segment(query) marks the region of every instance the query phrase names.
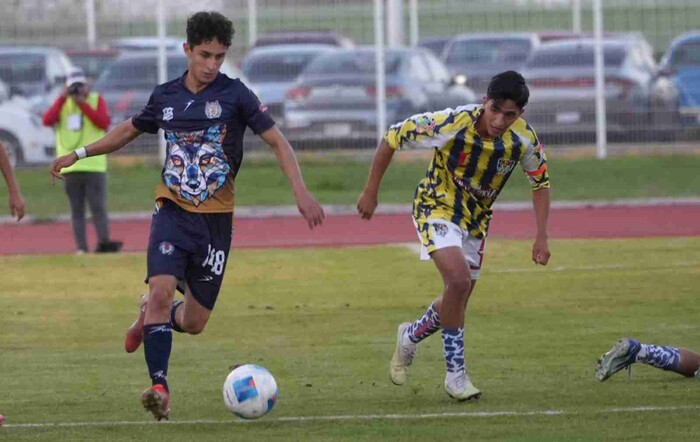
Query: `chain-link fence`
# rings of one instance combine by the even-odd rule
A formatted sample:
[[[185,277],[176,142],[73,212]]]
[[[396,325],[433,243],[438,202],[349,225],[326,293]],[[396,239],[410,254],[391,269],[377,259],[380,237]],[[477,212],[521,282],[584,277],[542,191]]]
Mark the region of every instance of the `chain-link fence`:
[[[385,53],[385,107],[387,124],[416,113],[480,101],[492,74],[512,68],[521,71],[529,82],[532,97],[524,115],[549,145],[563,146],[595,140],[595,84],[592,0],[493,0],[489,2],[466,0],[384,0],[389,48]],[[243,77],[256,90],[294,146],[319,148],[372,147],[376,142],[378,113],[375,68],[375,3],[371,0],[212,0],[206,1],[164,0],[169,50],[168,77],[175,77],[186,69],[186,58],[177,50],[184,38],[186,17],[197,10],[218,10],[233,20],[237,33],[224,72]],[[17,159],[30,163],[52,154],[37,118],[54,100],[69,62],[84,68],[95,80],[94,88],[105,96],[115,123],[127,118],[144,104],[157,80],[155,44],[159,0],[4,0],[0,21],[0,97],[0,113],[12,107],[0,121],[0,139],[15,149]],[[610,143],[664,143],[697,142],[700,138],[700,35],[700,0],[605,0],[603,4],[605,93],[607,132]],[[124,153],[157,153],[156,138],[143,136]],[[258,145],[251,133],[249,146]],[[20,124],[11,118],[30,120]]]

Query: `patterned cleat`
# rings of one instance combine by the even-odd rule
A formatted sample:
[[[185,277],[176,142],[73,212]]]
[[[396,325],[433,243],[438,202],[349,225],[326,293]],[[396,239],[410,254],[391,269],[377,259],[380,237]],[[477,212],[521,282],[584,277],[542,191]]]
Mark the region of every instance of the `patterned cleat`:
[[[640,342],[627,338],[622,338],[612,348],[598,359],[596,369],[596,377],[600,382],[604,382],[617,372],[626,368],[631,371],[631,366],[635,361],[635,359],[641,347]]]
[[[444,387],[447,394],[451,397],[460,401],[474,401],[479,399],[482,393],[471,382],[468,375],[463,371],[456,373],[447,373],[445,380]]]
[[[418,346],[406,337],[406,329],[413,323],[407,322],[399,325],[397,335],[397,340],[395,350],[390,363],[390,377],[392,382],[396,385],[403,385],[406,381],[408,368],[412,363]]]
[[[151,412],[157,421],[164,419],[169,421],[170,409],[170,401],[169,394],[163,385],[157,384],[143,391],[141,398],[141,403],[146,410]]]
[[[131,353],[137,350],[143,341],[143,331],[146,307],[148,300],[148,295],[142,295],[139,304],[140,312],[139,310],[139,315],[127,330],[124,343],[124,348],[127,353]]]

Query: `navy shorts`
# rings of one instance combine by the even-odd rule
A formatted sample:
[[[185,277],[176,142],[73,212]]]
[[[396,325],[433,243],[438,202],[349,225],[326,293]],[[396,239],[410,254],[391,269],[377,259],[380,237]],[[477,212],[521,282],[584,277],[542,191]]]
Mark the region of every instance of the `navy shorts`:
[[[232,213],[195,213],[186,211],[170,200],[163,199],[157,204],[152,220],[147,256],[147,282],[150,277],[160,275],[172,275],[178,279],[178,290],[184,293],[184,282],[186,282],[198,303],[209,310],[213,309],[221,286],[232,239]]]

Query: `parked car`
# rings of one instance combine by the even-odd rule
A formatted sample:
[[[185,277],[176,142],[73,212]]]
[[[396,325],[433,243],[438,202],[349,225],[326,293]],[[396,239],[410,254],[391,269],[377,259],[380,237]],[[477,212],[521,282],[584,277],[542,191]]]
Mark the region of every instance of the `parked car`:
[[[452,75],[463,74],[467,76],[467,85],[473,89],[478,96],[484,96],[489,83],[493,76],[501,72],[509,70],[520,70],[528,56],[540,43],[536,33],[475,33],[458,35],[448,43],[443,54],[443,58]]]
[[[110,41],[108,45],[110,48],[125,51],[149,51],[158,50],[160,43],[160,39],[156,36],[145,36],[141,37],[131,37],[121,38]],[[164,39],[166,50],[176,50],[181,49],[185,39],[183,38],[169,36]]]
[[[21,95],[29,99],[42,96],[62,87],[68,73],[73,67],[69,59],[64,52],[58,49],[45,47],[15,47],[5,46],[0,48],[0,79],[9,87],[10,95]]]
[[[358,139],[372,144],[376,142],[376,112],[375,47],[362,47],[355,49],[339,50],[322,54],[315,58],[302,73],[295,85],[288,91],[284,106],[286,124],[285,133],[296,142],[330,139],[351,140],[356,146]],[[394,123],[417,113],[476,102],[475,94],[463,85],[454,81],[443,63],[428,50],[420,48],[399,48],[385,50],[386,89],[386,114],[388,123]]]
[[[29,101],[19,96],[9,97],[9,87],[0,81],[0,140],[6,148],[12,166],[27,164],[38,164],[50,162],[54,155],[54,134],[52,130],[43,126],[41,119],[30,110]]]
[[[692,31],[676,37],[669,46],[661,61],[661,69],[663,73],[671,78],[679,92],[679,102],[681,123],[695,125],[700,125],[700,31]]]
[[[558,134],[561,141],[572,139],[574,135],[594,134],[596,129],[595,106],[594,39],[560,40],[543,44],[531,54],[522,71],[530,87],[530,101],[526,108],[528,121],[541,133]],[[678,92],[669,78],[661,75],[653,58],[651,46],[643,39],[626,37],[617,39],[604,39],[603,44],[607,130],[612,135],[635,137],[643,133],[670,136],[677,129],[678,107]]]
[[[257,38],[252,47],[256,48],[264,46],[298,44],[318,44],[327,45],[345,48],[351,48],[355,46],[353,40],[346,36],[331,30],[283,30],[268,33]]]
[[[418,42],[417,46],[431,50],[437,57],[442,57],[444,51],[447,45],[453,37],[432,37],[423,39]]]
[[[133,116],[146,104],[154,87],[158,84],[157,53],[150,51],[136,51],[122,54],[102,73],[95,84],[93,89],[101,93],[105,100],[111,114],[112,127]],[[167,79],[171,80],[180,77],[187,69],[187,58],[182,50],[167,52]],[[132,152],[136,150],[142,153],[157,153],[158,142],[155,135],[144,134],[129,145]],[[238,78],[242,76],[240,72],[233,64],[226,59],[220,71],[232,78]]]
[[[81,69],[89,80],[95,81],[99,76],[117,57],[121,52],[116,49],[98,49],[74,48],[65,50],[66,55],[70,58],[71,63],[75,66]]]
[[[257,90],[264,99],[264,103],[280,128],[284,126],[283,106],[286,94],[301,72],[314,58],[323,53],[335,50],[334,46],[324,45],[276,45],[256,48],[251,51],[242,62],[242,71],[249,80],[249,85]]]

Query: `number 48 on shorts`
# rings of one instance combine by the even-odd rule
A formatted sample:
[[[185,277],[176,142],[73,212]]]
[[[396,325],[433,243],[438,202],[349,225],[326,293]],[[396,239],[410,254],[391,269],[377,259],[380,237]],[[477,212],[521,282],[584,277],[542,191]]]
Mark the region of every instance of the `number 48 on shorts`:
[[[201,267],[211,267],[211,272],[217,275],[221,275],[223,272],[226,259],[226,253],[222,250],[217,250],[213,248],[210,244],[208,247],[208,252],[207,256],[203,262]]]

